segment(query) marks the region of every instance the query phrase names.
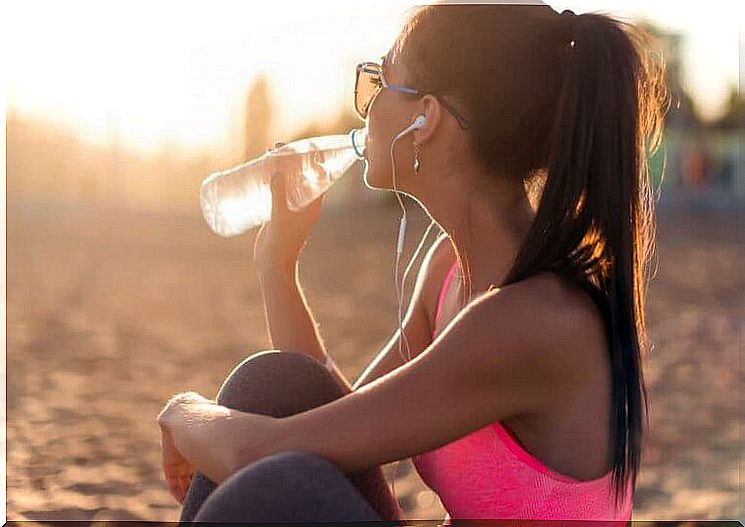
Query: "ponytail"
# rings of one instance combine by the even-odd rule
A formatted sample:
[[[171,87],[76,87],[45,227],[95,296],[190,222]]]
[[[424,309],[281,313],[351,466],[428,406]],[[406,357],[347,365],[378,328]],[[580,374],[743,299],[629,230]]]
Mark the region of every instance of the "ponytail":
[[[555,18],[563,35],[563,74],[556,112],[548,143],[546,180],[533,225],[505,281],[505,285],[522,280],[536,273],[548,270],[558,273],[584,288],[591,294],[604,316],[612,369],[612,426],[613,477],[616,503],[635,487],[641,457],[643,433],[648,427],[648,401],[641,360],[648,355],[644,310],[647,278],[645,264],[654,247],[653,201],[651,195],[645,148],[645,135],[651,131],[653,150],[659,145],[661,127],[660,110],[661,78],[650,73],[651,64],[644,59],[644,34],[603,14],[588,13],[576,16],[567,11]]]

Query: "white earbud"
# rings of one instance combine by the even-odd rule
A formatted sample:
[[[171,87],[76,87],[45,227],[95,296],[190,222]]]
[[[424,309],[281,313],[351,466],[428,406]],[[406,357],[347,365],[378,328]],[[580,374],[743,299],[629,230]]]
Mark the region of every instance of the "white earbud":
[[[410,132],[414,130],[422,128],[426,122],[426,117],[423,115],[419,115],[412,124],[400,132],[393,140],[396,140]]]

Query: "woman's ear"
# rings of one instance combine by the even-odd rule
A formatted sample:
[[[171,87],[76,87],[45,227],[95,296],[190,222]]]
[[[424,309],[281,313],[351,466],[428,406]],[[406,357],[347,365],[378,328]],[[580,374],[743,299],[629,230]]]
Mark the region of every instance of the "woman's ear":
[[[425,144],[433,134],[436,129],[441,125],[442,111],[442,106],[435,96],[429,94],[425,94],[420,101],[420,110],[415,116],[421,115],[425,116],[425,122],[422,127],[414,132],[415,141],[420,145]]]

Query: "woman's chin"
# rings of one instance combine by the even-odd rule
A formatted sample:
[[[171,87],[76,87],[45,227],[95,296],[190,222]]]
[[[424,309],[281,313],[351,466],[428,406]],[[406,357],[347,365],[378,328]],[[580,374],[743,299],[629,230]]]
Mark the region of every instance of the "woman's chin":
[[[366,186],[371,189],[378,190],[384,190],[388,187],[382,182],[379,179],[373,171],[369,170],[369,164],[367,164],[365,170],[363,174],[363,179]]]
[[[369,162],[367,160],[363,174],[363,181],[368,188],[376,190],[384,190],[393,191],[393,183],[391,174],[382,174],[373,170],[371,170]]]

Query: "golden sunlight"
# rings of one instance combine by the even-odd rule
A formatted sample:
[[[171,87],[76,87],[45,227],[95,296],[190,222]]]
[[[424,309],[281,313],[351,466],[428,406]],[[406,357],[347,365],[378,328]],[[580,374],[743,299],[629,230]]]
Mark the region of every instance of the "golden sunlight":
[[[351,106],[354,65],[360,60],[381,55],[389,47],[399,28],[407,2],[341,3],[334,2],[212,3],[197,2],[159,3],[143,2],[112,3],[26,1],[13,3],[7,8],[9,39],[15,46],[8,65],[8,105],[13,112],[47,118],[80,134],[92,142],[155,151],[171,141],[187,148],[209,147],[228,154],[230,139],[243,124],[235,116],[241,112],[246,88],[259,73],[266,74],[277,99],[273,114],[278,139],[320,116],[330,118],[343,106]],[[573,8],[578,12],[601,9],[628,16],[645,17],[690,35],[687,59],[691,86],[706,115],[716,112],[726,96],[727,83],[737,82],[737,20],[722,9],[703,9],[667,2],[577,0],[550,3],[556,9]]]
[[[193,208],[195,187],[209,174],[253,158],[278,141],[287,142],[300,137],[344,133],[362,124],[353,111],[354,69],[359,60],[376,60],[392,46],[411,2],[349,3],[324,2],[222,3],[187,2],[155,4],[139,0],[122,4],[31,0],[9,4],[6,39],[14,46],[8,55],[7,80],[8,166],[8,190],[19,197],[70,200],[76,203],[103,202],[162,209],[165,203]],[[577,0],[550,3],[555,10],[602,11],[625,18],[650,21],[666,39],[668,67],[690,96],[699,115],[709,119],[721,113],[733,86],[738,86],[737,25],[724,9],[701,9],[664,2]]]

